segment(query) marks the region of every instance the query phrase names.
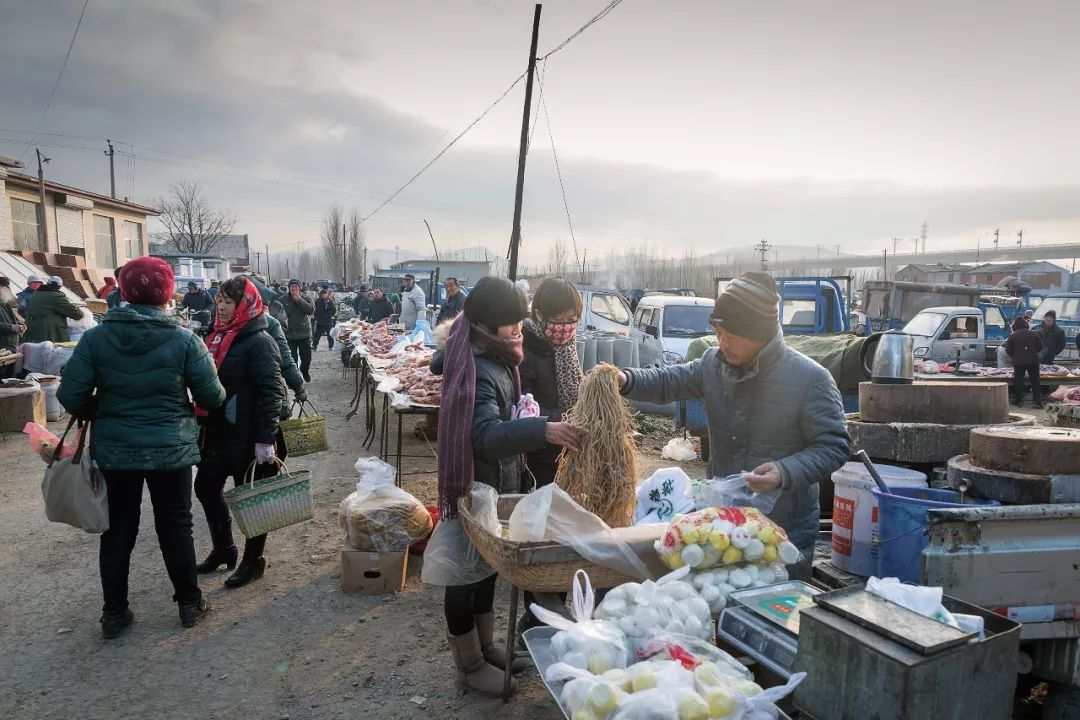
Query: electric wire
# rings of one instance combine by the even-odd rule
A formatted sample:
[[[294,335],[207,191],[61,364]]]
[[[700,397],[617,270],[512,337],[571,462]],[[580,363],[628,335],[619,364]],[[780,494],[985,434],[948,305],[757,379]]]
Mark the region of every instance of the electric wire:
[[[563,49],[590,27],[602,19],[624,0],[613,0],[597,14],[553,49],[544,55],[537,58],[537,62],[544,60]]]
[[[580,261],[572,219],[570,214],[565,186],[559,162],[550,119],[550,114],[547,108],[542,79],[538,84],[540,105],[543,110],[552,150],[555,167],[560,188],[575,257],[575,267],[580,264]]]

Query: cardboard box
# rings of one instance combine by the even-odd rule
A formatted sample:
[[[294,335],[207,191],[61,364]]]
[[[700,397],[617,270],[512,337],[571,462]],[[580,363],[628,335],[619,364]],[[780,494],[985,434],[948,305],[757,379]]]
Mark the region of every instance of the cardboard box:
[[[27,423],[35,422],[43,426],[47,424],[45,400],[45,395],[43,391],[30,388],[19,389],[0,390],[0,432],[21,432]]]
[[[405,588],[408,559],[407,551],[383,553],[357,550],[345,543],[341,553],[341,587],[344,592],[372,595],[396,593]]]

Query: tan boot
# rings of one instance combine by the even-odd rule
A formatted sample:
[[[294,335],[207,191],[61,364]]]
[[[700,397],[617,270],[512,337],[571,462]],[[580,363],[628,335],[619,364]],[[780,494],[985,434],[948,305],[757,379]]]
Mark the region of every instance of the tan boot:
[[[503,672],[485,661],[475,629],[464,635],[456,636],[448,635],[447,639],[458,671],[457,683],[477,692],[494,697],[501,697],[503,689]]]
[[[484,614],[474,616],[474,621],[478,635],[482,652],[485,660],[490,664],[501,670],[506,670],[506,652],[496,647],[494,643],[494,612],[489,612]],[[513,661],[512,672],[516,673],[524,670],[530,666],[529,660],[524,657],[515,657]]]

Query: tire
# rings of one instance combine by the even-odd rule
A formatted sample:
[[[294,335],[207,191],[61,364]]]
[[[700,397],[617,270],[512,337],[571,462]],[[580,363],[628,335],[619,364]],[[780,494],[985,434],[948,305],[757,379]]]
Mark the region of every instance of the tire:
[[[1046,701],[1043,705],[1043,720],[1080,720],[1080,688],[1062,684],[1054,684]]]

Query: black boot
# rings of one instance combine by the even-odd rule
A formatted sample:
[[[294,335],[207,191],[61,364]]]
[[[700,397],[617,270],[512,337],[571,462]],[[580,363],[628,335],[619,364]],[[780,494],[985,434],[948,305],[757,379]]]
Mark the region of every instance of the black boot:
[[[201,620],[211,610],[210,606],[205,599],[200,598],[198,601],[187,601],[179,603],[179,614],[181,623],[184,628],[191,628]]]
[[[209,525],[213,546],[212,550],[205,560],[196,565],[196,569],[199,574],[205,574],[214,572],[223,564],[230,570],[236,567],[238,551],[233,542],[231,531],[231,521],[227,520],[222,523]]]
[[[103,633],[103,637],[107,640],[116,638],[129,626],[134,622],[134,614],[129,608],[122,611],[105,611],[100,619]]]
[[[235,572],[226,579],[225,586],[231,588],[238,588],[262,577],[264,573],[266,563],[264,557],[259,557],[252,560],[243,559]]]

